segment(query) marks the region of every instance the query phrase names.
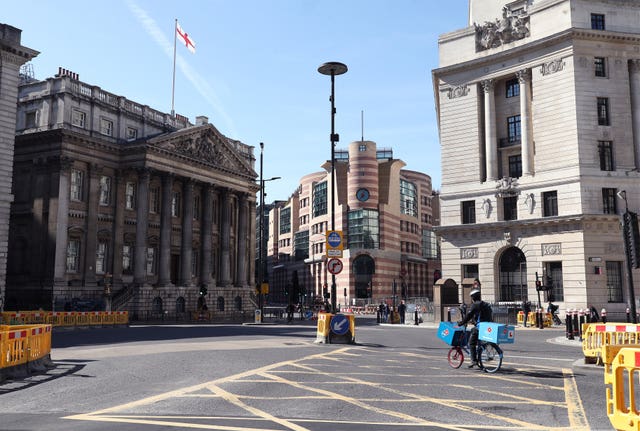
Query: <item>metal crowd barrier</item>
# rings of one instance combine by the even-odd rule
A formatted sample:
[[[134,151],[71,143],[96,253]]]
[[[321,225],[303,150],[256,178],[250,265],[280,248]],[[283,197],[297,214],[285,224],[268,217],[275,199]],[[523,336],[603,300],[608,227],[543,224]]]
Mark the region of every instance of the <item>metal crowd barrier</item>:
[[[60,312],[38,311],[18,311],[16,312],[6,312],[0,313],[0,323],[6,325],[22,325],[48,323],[54,326],[93,326],[116,325],[125,325],[129,323],[128,311],[97,312],[99,311],[85,312]]]
[[[52,326],[49,324],[43,324],[39,325],[0,325],[0,382],[7,376],[26,374],[33,370],[37,370],[41,369],[50,363],[51,339],[51,330]]]
[[[619,431],[636,430],[640,429],[640,413],[638,403],[639,399],[638,392],[640,388],[640,345],[603,345],[602,350],[602,358],[605,366],[604,381],[606,388],[606,406],[608,418],[615,429]]]
[[[612,346],[623,345],[640,344],[640,324],[620,323],[609,323],[605,324],[597,323],[591,323],[582,325],[582,348],[585,358],[585,363],[597,363],[602,364],[602,350],[603,346]]]

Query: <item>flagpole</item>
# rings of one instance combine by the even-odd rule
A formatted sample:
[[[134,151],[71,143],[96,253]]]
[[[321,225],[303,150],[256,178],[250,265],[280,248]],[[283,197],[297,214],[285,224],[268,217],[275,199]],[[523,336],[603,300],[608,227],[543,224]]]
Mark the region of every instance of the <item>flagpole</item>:
[[[174,104],[175,82],[175,77],[176,55],[177,32],[177,25],[178,21],[179,20],[175,19],[174,32],[174,42],[173,63],[173,67],[172,86],[171,109],[171,116],[175,118]]]

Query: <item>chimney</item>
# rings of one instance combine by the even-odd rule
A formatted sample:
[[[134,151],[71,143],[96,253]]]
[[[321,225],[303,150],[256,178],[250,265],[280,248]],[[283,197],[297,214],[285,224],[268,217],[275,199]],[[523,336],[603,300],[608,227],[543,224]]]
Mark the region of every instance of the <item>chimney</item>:
[[[199,126],[208,124],[208,117],[204,116],[197,116],[196,119],[196,126]]]

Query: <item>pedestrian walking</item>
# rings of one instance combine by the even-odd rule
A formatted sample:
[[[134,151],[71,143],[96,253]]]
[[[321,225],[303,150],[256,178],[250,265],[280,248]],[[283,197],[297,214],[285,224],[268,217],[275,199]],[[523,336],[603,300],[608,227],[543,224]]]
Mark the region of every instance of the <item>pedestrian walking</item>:
[[[400,318],[400,322],[401,324],[405,324],[405,317],[406,309],[406,305],[404,300],[403,299],[398,307],[398,311]]]

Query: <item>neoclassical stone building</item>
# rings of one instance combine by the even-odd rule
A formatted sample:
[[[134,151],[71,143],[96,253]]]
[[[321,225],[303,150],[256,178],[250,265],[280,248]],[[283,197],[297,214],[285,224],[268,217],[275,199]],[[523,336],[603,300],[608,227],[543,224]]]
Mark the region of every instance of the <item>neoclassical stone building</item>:
[[[165,314],[182,316],[206,304],[215,317],[240,317],[250,309],[254,280],[254,231],[256,182],[253,148],[224,136],[202,116],[193,126],[182,116],[173,117],[80,81],[75,73],[62,69],[56,77],[21,85],[19,95],[14,176],[15,201],[12,207],[7,302],[13,308],[61,309],[88,303],[129,311],[140,317]],[[207,295],[200,295],[201,287],[207,287]]]
[[[336,150],[335,167],[336,175],[335,196],[331,194],[331,161],[322,164],[323,171],[311,173],[303,177],[288,201],[277,203],[269,213],[267,258],[270,286],[269,301],[279,303],[289,302],[293,290],[294,300],[310,304],[331,291],[332,277],[327,267],[327,231],[331,229],[331,217],[332,199],[335,199],[335,229],[343,233],[343,256],[339,259],[343,268],[336,276],[336,304],[345,305],[375,303],[392,298],[394,281],[396,299],[417,297],[433,299],[434,273],[441,268],[433,227],[438,217],[437,195],[432,189],[431,178],[426,174],[406,169],[405,161],[395,158],[391,148],[379,148],[374,141],[356,141],[349,144],[348,148]]]
[[[443,276],[460,282],[464,278],[480,276],[485,298],[496,301],[538,301],[535,283],[537,273],[543,284],[551,284],[553,299],[564,308],[584,308],[591,304],[615,314],[624,312],[629,300],[629,287],[620,221],[626,203],[632,212],[639,210],[640,171],[640,2],[596,0],[470,0],[469,26],[439,37],[439,68],[432,72],[438,118],[442,156],[441,228]],[[633,274],[637,290],[640,274]]]
[[[19,70],[22,65],[38,55],[37,51],[21,45],[21,30],[6,24],[0,24],[0,159],[0,307],[0,312],[4,309],[9,228],[10,208],[13,197],[11,189],[16,117],[16,104],[19,81]]]

